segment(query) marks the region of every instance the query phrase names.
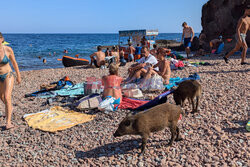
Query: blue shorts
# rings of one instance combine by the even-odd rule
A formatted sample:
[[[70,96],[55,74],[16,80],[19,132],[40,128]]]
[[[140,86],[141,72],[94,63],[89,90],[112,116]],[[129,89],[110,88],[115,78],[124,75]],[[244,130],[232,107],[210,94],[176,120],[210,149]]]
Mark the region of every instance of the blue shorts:
[[[185,48],[190,47],[191,47],[191,37],[189,38],[184,38],[184,46]]]
[[[134,60],[134,58],[133,54],[129,54],[128,56],[128,60],[129,62],[133,60]]]

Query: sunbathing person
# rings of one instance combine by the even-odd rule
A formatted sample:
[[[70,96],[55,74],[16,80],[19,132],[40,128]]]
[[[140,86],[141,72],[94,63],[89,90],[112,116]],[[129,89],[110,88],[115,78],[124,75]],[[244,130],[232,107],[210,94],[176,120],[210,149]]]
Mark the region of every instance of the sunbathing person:
[[[157,51],[158,55],[157,53],[158,59],[158,63],[155,65],[148,68],[146,75],[143,81],[141,82],[145,81],[150,78],[154,75],[160,75],[163,79],[164,80],[163,83],[167,85],[168,84],[169,84],[170,75],[171,75],[170,63],[169,61],[165,59],[166,52],[164,48],[159,48]],[[160,69],[157,71],[153,69],[155,68],[157,67]]]
[[[144,46],[141,51],[142,58],[137,63],[133,65],[128,69],[129,75],[128,79],[126,81],[127,83],[131,82],[136,81],[142,77],[146,77],[145,76],[147,72],[148,66],[149,68],[152,64],[153,66],[156,65],[158,63],[157,59],[152,55],[149,53],[149,49],[148,48]],[[155,70],[158,71],[158,67],[156,67]]]
[[[91,63],[90,65],[91,67],[94,62],[94,65],[98,68],[102,66],[103,65],[105,65],[105,54],[106,53],[102,52],[101,46],[98,46],[97,48],[97,52],[96,52],[91,55],[90,54]]]
[[[109,73],[111,73],[107,76],[102,77],[102,83],[104,86],[104,90],[103,95],[104,99],[111,96],[112,97],[114,97],[116,99],[114,104],[120,104],[120,103],[122,100],[122,94],[120,85],[123,80],[123,78],[118,76],[118,65],[116,65],[112,63],[109,68]]]
[[[222,36],[219,36],[217,40],[217,38],[210,41],[209,45],[210,44],[211,53],[214,49],[216,52],[219,47],[221,43],[222,44],[223,43]]]
[[[12,113],[13,109],[12,102],[12,98],[11,96],[14,84],[14,72],[13,72],[10,64],[12,63],[14,69],[16,74],[16,80],[17,84],[20,84],[21,82],[21,76],[19,70],[18,65],[15,58],[14,53],[11,47],[3,45],[4,39],[4,38],[1,32],[0,35],[0,61],[1,59],[0,66],[0,98],[2,102],[3,102],[5,106],[5,110],[6,122],[5,127],[7,130],[14,127],[11,122]]]

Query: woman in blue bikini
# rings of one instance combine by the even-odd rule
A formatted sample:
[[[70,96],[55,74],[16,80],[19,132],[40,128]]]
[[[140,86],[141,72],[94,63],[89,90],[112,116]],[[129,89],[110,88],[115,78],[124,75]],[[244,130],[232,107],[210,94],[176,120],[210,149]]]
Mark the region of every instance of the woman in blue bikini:
[[[14,78],[13,73],[11,68],[10,63],[11,62],[16,72],[17,78],[16,80],[19,85],[21,82],[21,78],[17,62],[16,63],[15,57],[13,51],[11,47],[5,46],[3,45],[4,41],[4,39],[2,33],[0,33],[0,97],[2,101],[5,105],[6,125],[6,129],[9,129],[14,127],[11,123],[12,105],[11,100],[11,96],[13,88],[14,82]]]

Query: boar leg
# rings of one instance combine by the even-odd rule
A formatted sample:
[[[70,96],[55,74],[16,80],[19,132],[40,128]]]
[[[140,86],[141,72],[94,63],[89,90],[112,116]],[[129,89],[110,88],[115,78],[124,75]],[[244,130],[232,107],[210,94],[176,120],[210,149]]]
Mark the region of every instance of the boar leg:
[[[179,141],[182,140],[182,139],[179,134],[179,129],[180,128],[176,127],[176,134],[177,132],[176,136],[177,136],[175,140],[175,141]]]
[[[147,140],[149,136],[148,134],[143,134],[142,137],[142,141],[141,150],[141,154],[139,155],[143,155],[144,154],[147,141]]]
[[[196,99],[196,113],[198,111],[199,99],[201,97],[197,96]]]
[[[194,113],[195,112],[194,99],[195,98],[191,98],[192,106],[192,113]]]
[[[192,113],[194,113],[198,111],[199,97],[200,96],[196,96],[196,104],[195,109],[193,104],[193,109]],[[194,102],[193,101],[193,103],[194,103]]]
[[[171,133],[171,138],[169,144],[168,142],[168,146],[171,146],[176,137],[176,126],[171,125],[170,129]]]

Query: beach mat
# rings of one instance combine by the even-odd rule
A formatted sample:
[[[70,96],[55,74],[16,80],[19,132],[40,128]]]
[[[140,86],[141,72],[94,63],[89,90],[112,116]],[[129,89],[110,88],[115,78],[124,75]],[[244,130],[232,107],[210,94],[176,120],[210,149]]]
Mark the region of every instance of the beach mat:
[[[122,100],[121,104],[117,107],[120,109],[127,109],[132,110],[138,108],[138,107],[143,105],[149,102],[149,100],[143,100],[131,98],[123,97]]]
[[[152,108],[153,107],[157,105],[165,103],[167,100],[167,96],[172,93],[173,93],[174,90],[170,90],[170,91],[165,92],[161,94],[152,100],[147,103],[146,103],[143,105],[142,105],[135,109],[135,111],[141,111]]]
[[[169,90],[173,87],[179,86],[177,85],[186,80],[200,80],[200,76],[196,73],[192,74],[194,75],[189,75],[189,77],[187,78],[182,78],[178,77],[174,78],[170,78],[169,83],[168,85],[165,85],[165,87],[168,91]]]
[[[25,114],[23,117],[26,121],[30,127],[44,131],[50,132],[54,132],[64,130],[72,127],[78,124],[84,123],[93,120],[95,117],[95,115],[89,115],[73,111],[74,110],[68,110],[63,108],[59,106],[56,106],[51,108],[37,113]]]

